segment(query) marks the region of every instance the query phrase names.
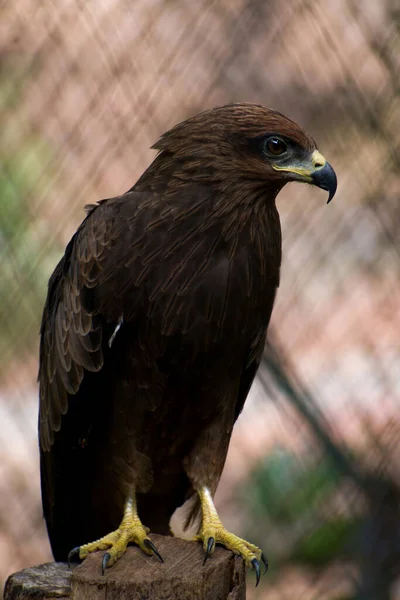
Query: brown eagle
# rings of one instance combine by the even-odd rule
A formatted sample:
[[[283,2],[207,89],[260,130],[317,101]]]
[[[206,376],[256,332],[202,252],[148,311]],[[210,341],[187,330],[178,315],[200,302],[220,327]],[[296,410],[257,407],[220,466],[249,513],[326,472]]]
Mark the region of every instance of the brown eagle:
[[[289,181],[307,182],[327,190],[331,200],[336,190],[336,175],[306,131],[281,113],[255,104],[235,104],[208,110],[174,127],[156,142],[157,157],[133,187],[124,194],[87,207],[87,215],[66,248],[65,253],[51,277],[42,321],[39,372],[40,394],[39,430],[43,508],[55,560],[65,561],[72,548],[82,558],[99,549],[108,549],[103,558],[103,570],[123,554],[128,543],[136,543],[146,554],[159,553],[148,536],[149,530],[168,535],[170,516],[189,496],[198,495],[192,518],[201,511],[201,524],[197,538],[203,542],[206,558],[218,542],[243,557],[259,578],[261,550],[224,529],[212,501],[222,472],[234,423],[241,411],[260,362],[279,279],[281,256],[281,230],[275,199],[282,187]]]

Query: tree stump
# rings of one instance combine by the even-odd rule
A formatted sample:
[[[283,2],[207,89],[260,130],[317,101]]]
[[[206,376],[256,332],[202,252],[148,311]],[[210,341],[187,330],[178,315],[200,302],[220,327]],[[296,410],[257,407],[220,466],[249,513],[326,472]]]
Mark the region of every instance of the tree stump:
[[[6,582],[4,600],[58,600],[62,598],[73,600],[238,600],[245,600],[245,569],[243,560],[225,549],[217,547],[214,553],[203,566],[204,554],[201,545],[176,538],[150,535],[156,545],[165,562],[161,564],[155,556],[148,557],[135,547],[129,547],[125,555],[101,576],[101,563],[103,552],[92,554],[81,564],[70,569],[65,563],[50,563],[25,569],[10,576]]]

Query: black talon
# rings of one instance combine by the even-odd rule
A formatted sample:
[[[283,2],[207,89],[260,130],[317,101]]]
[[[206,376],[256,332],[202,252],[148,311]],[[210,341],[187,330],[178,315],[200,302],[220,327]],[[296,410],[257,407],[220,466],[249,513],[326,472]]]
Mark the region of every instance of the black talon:
[[[74,557],[74,556],[78,555],[79,558],[79,556],[80,546],[76,547],[74,547],[69,553],[67,559],[68,565],[70,569],[71,567],[71,562]]]
[[[212,537],[211,536],[208,540],[207,544],[207,548],[204,559],[203,563],[203,567],[210,556],[215,544],[215,539]]]
[[[256,587],[258,586],[260,579],[260,566],[259,562],[255,557],[251,562],[251,564],[256,573]]]
[[[105,575],[105,571],[107,567],[109,561],[111,557],[110,553],[106,552],[103,557],[102,562],[102,573],[103,577]]]
[[[268,560],[264,554],[263,552],[261,555],[261,559],[263,563],[265,568],[264,575],[267,573],[269,566]]]
[[[154,554],[158,557],[161,562],[164,563],[164,561],[153,542],[150,539],[146,538],[143,542],[144,545],[148,548],[152,550]]]

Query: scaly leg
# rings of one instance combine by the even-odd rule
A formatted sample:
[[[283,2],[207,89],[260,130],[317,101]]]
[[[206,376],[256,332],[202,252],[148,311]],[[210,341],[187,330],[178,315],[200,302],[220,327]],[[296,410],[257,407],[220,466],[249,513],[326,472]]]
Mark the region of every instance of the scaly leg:
[[[256,587],[260,579],[260,560],[264,563],[266,570],[268,569],[268,563],[262,551],[256,546],[227,531],[222,524],[216,509],[210,492],[207,487],[202,487],[197,490],[200,499],[202,512],[202,524],[199,533],[194,540],[203,542],[205,553],[204,564],[207,559],[214,551],[217,542],[223,545],[234,553],[241,556],[245,561],[247,566],[254,569],[256,573]]]
[[[69,563],[73,556],[79,554],[79,558],[82,560],[88,556],[88,554],[101,550],[110,549],[104,555],[102,563],[102,571],[103,575],[106,568],[111,566],[124,554],[129,543],[134,543],[138,545],[144,553],[150,555],[155,554],[163,563],[163,560],[152,541],[148,537],[149,529],[143,526],[139,518],[137,510],[136,497],[134,491],[128,498],[125,504],[123,519],[118,529],[93,542],[81,546],[73,549],[68,556]]]

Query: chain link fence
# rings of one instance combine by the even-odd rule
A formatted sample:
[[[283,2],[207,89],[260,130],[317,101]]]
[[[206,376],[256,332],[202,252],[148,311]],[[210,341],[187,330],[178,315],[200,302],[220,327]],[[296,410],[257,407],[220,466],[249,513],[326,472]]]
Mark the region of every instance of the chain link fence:
[[[235,101],[254,101],[276,108],[306,126],[338,173],[339,187],[335,200],[326,208],[322,191],[305,186],[287,186],[278,198],[284,241],[282,279],[271,327],[271,344],[247,407],[237,424],[217,502],[227,525],[261,543],[274,566],[257,594],[249,588],[249,597],[273,600],[277,598],[391,600],[400,598],[399,469],[400,409],[400,307],[398,226],[400,219],[400,8],[396,0],[376,2],[369,0],[219,0],[58,0],[5,0],[0,7],[0,103],[1,109],[0,186],[0,584],[11,571],[51,559],[41,512],[36,432],[37,394],[36,383],[38,332],[47,279],[83,216],[83,205],[127,191],[150,162],[154,153],[149,149],[160,134],[174,124],[207,107]]]

